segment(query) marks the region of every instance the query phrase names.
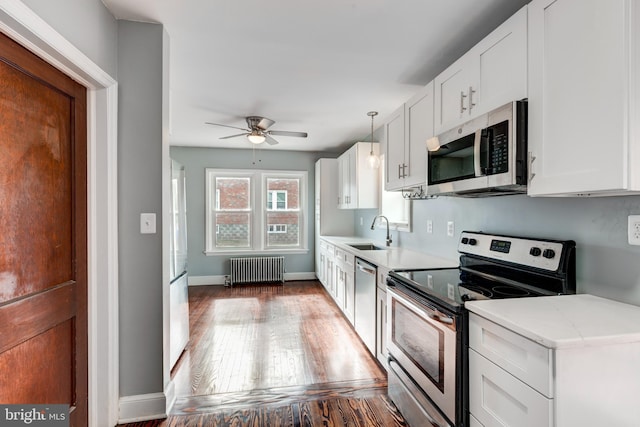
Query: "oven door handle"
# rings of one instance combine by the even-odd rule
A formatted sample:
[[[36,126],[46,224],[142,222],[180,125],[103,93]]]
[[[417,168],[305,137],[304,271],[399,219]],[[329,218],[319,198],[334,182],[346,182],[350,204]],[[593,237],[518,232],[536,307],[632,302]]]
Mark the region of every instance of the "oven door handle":
[[[402,298],[405,297],[417,304],[420,309],[425,315],[431,319],[436,321],[447,325],[451,325],[455,324],[454,318],[448,315],[443,313],[433,306],[425,302],[419,301],[403,292],[399,289],[394,281],[387,279],[387,288],[389,293],[394,294],[395,299],[396,298],[404,299]]]
[[[454,319],[436,310],[435,312],[431,313],[427,313],[428,317],[434,320],[444,324],[450,325],[454,324]]]

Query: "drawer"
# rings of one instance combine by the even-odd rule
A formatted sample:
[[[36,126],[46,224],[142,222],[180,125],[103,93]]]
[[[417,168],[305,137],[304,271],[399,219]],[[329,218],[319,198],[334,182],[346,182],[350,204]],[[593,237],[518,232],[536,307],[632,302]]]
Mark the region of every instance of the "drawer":
[[[553,426],[553,399],[549,399],[473,350],[469,350],[469,406],[471,415],[484,427],[540,427]]]
[[[321,250],[325,250],[327,249],[327,245],[326,241],[322,240],[320,240],[319,246]]]
[[[327,252],[329,256],[334,257],[335,255],[335,247],[333,245],[329,244],[327,244]]]
[[[548,398],[554,398],[553,373],[553,365],[552,350],[545,347],[471,312],[469,318],[469,347],[504,369]]]
[[[345,252],[344,256],[344,260],[347,265],[353,267],[355,266],[355,257],[352,253],[348,252]]]

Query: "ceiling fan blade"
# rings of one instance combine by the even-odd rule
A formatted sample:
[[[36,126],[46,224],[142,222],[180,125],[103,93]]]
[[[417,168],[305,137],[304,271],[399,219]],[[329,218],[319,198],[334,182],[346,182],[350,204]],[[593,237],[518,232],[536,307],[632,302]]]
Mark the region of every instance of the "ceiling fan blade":
[[[245,131],[250,132],[250,129],[243,128],[239,127],[222,124],[210,122],[205,122],[205,124],[213,125],[216,126],[220,126],[235,129],[241,130]]]
[[[265,141],[270,145],[275,145],[279,143],[279,142],[267,134],[266,136],[265,134]]]
[[[281,131],[273,130],[267,132],[271,135],[286,136],[297,137],[301,137],[305,138],[309,135],[305,132],[301,132]]]
[[[238,134],[227,136],[221,137],[218,139],[228,139],[247,135],[247,133],[240,133],[242,134]]]
[[[266,130],[276,122],[272,120],[264,117],[257,123],[257,127],[263,130]]]

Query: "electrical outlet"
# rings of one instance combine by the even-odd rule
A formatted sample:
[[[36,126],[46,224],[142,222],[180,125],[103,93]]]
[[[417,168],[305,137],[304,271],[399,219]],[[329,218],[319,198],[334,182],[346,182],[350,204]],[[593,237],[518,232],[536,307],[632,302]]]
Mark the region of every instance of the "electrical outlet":
[[[640,245],[640,215],[628,215],[628,243],[631,245]]]
[[[447,224],[447,236],[452,237],[454,236],[454,222],[452,221],[448,221]]]
[[[430,234],[433,233],[433,221],[431,220],[427,220],[426,224],[427,232],[428,233]]]

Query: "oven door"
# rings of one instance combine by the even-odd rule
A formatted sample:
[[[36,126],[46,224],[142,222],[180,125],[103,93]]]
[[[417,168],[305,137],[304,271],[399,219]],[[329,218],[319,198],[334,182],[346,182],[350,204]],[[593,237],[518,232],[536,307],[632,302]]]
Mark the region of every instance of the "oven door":
[[[452,423],[456,425],[456,365],[457,343],[456,338],[457,318],[415,298],[395,287],[388,287],[387,297],[388,301],[388,321],[387,331],[389,356],[404,370],[426,395]]]

